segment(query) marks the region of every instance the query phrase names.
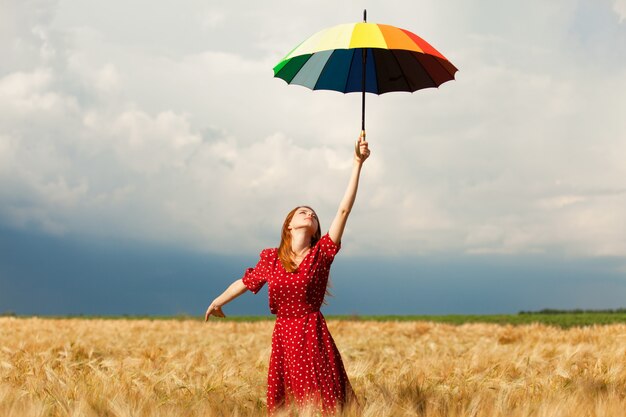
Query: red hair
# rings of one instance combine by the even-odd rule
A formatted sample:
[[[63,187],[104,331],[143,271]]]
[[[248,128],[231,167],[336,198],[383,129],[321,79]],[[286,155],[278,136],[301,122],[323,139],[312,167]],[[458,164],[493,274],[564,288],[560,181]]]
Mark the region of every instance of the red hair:
[[[290,211],[285,219],[282,227],[280,244],[278,250],[278,257],[284,268],[287,272],[295,272],[298,267],[294,259],[296,254],[292,250],[292,240],[291,233],[289,229],[289,225],[296,211],[301,208],[307,208],[315,213],[313,209],[307,206],[298,206]],[[321,229],[319,221],[316,215],[317,223],[317,230],[311,238],[310,247],[313,247],[321,238]]]

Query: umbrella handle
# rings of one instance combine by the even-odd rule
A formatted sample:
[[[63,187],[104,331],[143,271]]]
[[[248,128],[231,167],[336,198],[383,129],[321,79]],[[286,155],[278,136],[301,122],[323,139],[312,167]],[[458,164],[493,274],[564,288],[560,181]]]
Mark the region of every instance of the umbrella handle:
[[[361,152],[360,151],[360,147],[361,137],[364,141],[366,138],[366,134],[365,130],[362,130],[359,138],[355,143],[355,152],[356,156],[360,159],[362,156]]]

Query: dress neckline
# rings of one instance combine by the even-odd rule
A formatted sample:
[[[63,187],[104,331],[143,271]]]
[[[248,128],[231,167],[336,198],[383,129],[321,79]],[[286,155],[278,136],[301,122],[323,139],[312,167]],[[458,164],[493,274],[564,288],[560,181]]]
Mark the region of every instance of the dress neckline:
[[[300,265],[301,267],[313,251],[313,248],[316,246],[311,246],[313,247],[310,247],[308,252],[302,259],[293,272],[287,272],[283,265],[282,267],[282,263],[281,261],[281,266],[285,272],[293,274],[296,274],[300,272]]]

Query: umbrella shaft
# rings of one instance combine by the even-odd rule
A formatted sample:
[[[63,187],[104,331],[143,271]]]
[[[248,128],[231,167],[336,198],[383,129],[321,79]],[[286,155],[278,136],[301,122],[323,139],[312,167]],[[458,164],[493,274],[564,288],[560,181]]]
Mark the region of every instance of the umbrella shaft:
[[[366,48],[363,48],[362,53],[362,111],[362,120],[361,131],[365,133],[365,88],[366,84],[365,80],[366,76],[366,62],[367,52]],[[363,22],[367,22],[367,12],[364,8],[363,15]]]
[[[365,131],[365,92],[363,92],[362,95],[362,117],[361,130],[364,131]]]
[[[366,60],[367,52],[365,48],[363,48],[362,53],[362,119],[361,130],[365,132],[365,101],[366,81]]]

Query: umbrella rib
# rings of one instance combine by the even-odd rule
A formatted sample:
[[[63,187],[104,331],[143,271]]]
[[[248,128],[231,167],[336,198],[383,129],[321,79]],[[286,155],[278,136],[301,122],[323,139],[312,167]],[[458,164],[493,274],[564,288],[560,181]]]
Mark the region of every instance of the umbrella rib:
[[[438,88],[439,86],[432,76],[431,76],[430,72],[425,69],[422,64],[413,53],[410,53],[411,57],[416,61],[420,67],[424,68],[424,72],[431,80],[433,84],[434,85]],[[432,55],[424,53],[421,54],[433,56]],[[421,53],[419,52],[414,52],[417,53]],[[413,90],[416,91],[418,90]]]
[[[440,58],[436,57],[435,58],[437,62],[443,69],[443,70],[451,76],[453,80],[455,75],[456,71],[452,73],[441,63]],[[455,67],[454,66],[451,62],[446,59],[444,60],[446,61]],[[457,70],[458,72],[458,69]]]
[[[383,93],[380,93],[380,83],[378,73],[377,62],[374,55],[374,48],[370,48],[370,49],[372,56],[372,60],[371,58],[373,70],[373,77],[375,81],[376,85],[375,86],[375,90],[374,94],[379,95]]]
[[[440,58],[439,58],[435,56],[431,55],[434,58],[438,65],[442,68],[444,72],[452,76],[452,79],[454,79],[454,74],[450,74],[450,73],[441,63]],[[437,87],[438,89],[440,85],[450,80],[447,80],[437,85]]]
[[[347,85],[349,81],[351,72],[352,70],[352,66],[354,59],[354,54],[355,54],[357,49],[355,48],[352,49],[352,55],[350,59],[350,65],[348,71],[347,76],[345,80],[343,91],[344,94],[347,93]]]
[[[405,72],[404,72],[402,67],[399,61],[394,52],[396,51],[394,50],[390,50],[391,54],[394,58],[403,77],[406,81],[408,87],[411,89],[412,87],[410,84],[409,80],[406,76]],[[413,90],[411,92],[415,91],[417,90]]]
[[[319,73],[319,74],[314,86],[313,86],[312,90],[314,90],[316,89],[319,82],[322,77],[322,75],[326,69],[327,65],[328,66],[331,59],[335,53],[336,50],[333,50],[327,59]]]

